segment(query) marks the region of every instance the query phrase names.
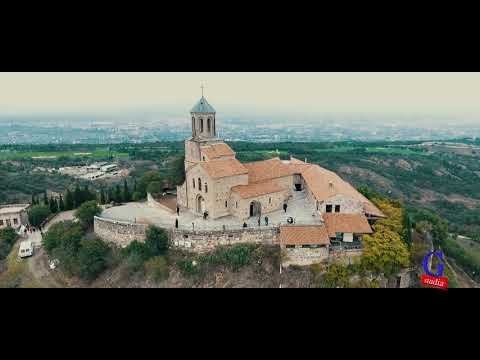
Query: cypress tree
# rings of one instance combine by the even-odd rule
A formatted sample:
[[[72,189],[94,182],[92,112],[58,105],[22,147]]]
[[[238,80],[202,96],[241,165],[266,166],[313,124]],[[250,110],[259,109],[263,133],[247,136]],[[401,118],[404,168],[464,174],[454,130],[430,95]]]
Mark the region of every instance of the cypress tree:
[[[49,206],[49,201],[48,199],[46,189],[44,192],[44,197],[43,202],[45,206]]]
[[[62,195],[60,195],[59,202],[59,206],[58,206],[60,211],[65,211],[65,203],[64,203]]]
[[[71,189],[67,189],[65,197],[65,210],[72,210],[74,206],[74,202],[73,195],[70,190]]]
[[[126,202],[132,201],[131,200],[131,195],[129,191],[128,185],[126,179],[124,181],[123,197],[123,201]]]
[[[104,189],[102,188],[100,192],[100,202],[101,204],[105,204],[106,202],[106,198]]]
[[[73,195],[74,203],[74,208],[78,208],[83,202],[83,195],[77,182]]]
[[[121,190],[120,185],[117,184],[116,187],[114,197],[116,202],[120,203],[121,201],[122,203],[122,194]]]
[[[49,201],[49,205],[51,213],[56,213],[58,211],[58,207],[57,202],[52,196]]]
[[[96,199],[96,195],[89,189],[88,185],[85,185],[83,190],[82,193],[82,203],[87,201],[94,200]]]
[[[112,188],[108,188],[108,202],[111,203],[113,201],[115,201],[115,196],[114,196]]]

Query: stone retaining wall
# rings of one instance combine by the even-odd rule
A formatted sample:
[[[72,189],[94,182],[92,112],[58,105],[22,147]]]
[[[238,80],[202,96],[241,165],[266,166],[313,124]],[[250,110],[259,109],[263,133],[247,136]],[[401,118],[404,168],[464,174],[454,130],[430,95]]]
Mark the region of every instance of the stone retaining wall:
[[[168,233],[172,247],[199,253],[211,251],[216,247],[220,245],[231,245],[243,243],[274,244],[278,244],[279,227],[269,227],[267,228],[250,228],[235,230],[212,230],[208,231],[204,230],[198,231],[171,229],[165,229]],[[97,217],[94,218],[94,230],[98,237],[107,242],[113,243],[121,247],[127,247],[133,240],[145,241],[148,225],[113,220]],[[362,249],[332,251],[325,247],[316,249],[310,248],[305,248],[287,249],[289,260],[285,263],[285,267],[291,264],[303,265],[307,265],[325,260],[333,261],[341,259],[348,263],[351,262],[353,257],[360,256],[362,252]]]
[[[333,262],[338,261],[344,262],[346,264],[352,264],[354,258],[359,257],[362,255],[363,251],[362,249],[344,249],[338,250],[330,248],[329,257],[328,256],[329,261]]]
[[[279,232],[279,228],[271,227],[273,228],[259,229],[247,229],[237,230],[215,231],[195,231],[173,230],[171,233],[172,246],[196,252],[204,252],[209,251],[220,245],[230,245],[244,243],[250,243],[273,244],[277,243],[278,236]]]
[[[227,230],[195,231],[173,229],[164,229],[168,232],[171,242],[171,246],[195,252],[202,252],[211,250],[220,245],[227,245],[241,243],[252,243],[273,244],[277,242],[279,229],[275,227],[270,228],[258,229]],[[121,247],[127,247],[133,240],[145,241],[148,225],[113,220],[97,217],[94,218],[94,230],[98,237],[107,242],[113,243]]]
[[[147,225],[113,220],[98,217],[94,217],[94,231],[97,236],[104,241],[116,244],[117,246],[124,247],[128,246],[134,240],[145,242]]]
[[[329,250],[328,247],[310,248],[302,248],[300,247],[291,249],[283,248],[288,258],[283,262],[283,266],[287,267],[290,265],[296,265],[305,266],[321,262],[328,258],[329,254]]]

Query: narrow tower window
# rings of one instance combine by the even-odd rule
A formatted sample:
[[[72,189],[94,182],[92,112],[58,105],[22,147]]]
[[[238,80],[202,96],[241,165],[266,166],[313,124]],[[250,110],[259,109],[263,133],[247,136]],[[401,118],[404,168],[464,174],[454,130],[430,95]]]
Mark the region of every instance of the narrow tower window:
[[[204,126],[203,127],[204,123],[203,125],[203,119],[200,119],[200,132],[203,132]]]
[[[198,178],[198,188],[200,192],[202,189],[202,185],[201,180],[202,179]]]
[[[193,188],[195,189],[195,179],[193,178],[192,180],[193,184]]]
[[[211,118],[208,118],[207,121],[207,130],[209,134],[211,131]]]
[[[205,193],[208,193],[208,186],[206,182],[204,185]]]

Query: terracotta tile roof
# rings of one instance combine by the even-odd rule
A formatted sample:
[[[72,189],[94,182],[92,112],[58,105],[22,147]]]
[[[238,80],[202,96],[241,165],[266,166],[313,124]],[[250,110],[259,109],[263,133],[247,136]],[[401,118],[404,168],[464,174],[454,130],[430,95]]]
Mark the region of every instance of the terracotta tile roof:
[[[232,187],[231,190],[236,193],[242,198],[246,199],[263,195],[271,193],[274,193],[286,190],[286,189],[273,181],[269,181],[265,182],[259,183],[254,183],[246,185],[240,185]]]
[[[228,159],[224,160],[214,160],[206,162],[200,162],[199,165],[213,178],[218,178],[234,176],[238,175],[247,174],[248,172],[247,168],[243,165],[236,159]]]
[[[235,153],[227,144],[223,143],[217,143],[219,144],[215,144],[207,146],[201,148],[202,154],[206,156],[209,160],[212,160],[217,159],[224,156],[233,156],[236,154]]]
[[[302,175],[309,189],[310,189],[317,200],[322,201],[337,195],[343,195],[358,201],[363,204],[365,210],[368,210],[370,214],[381,217],[386,217],[383,213],[365,197],[350,184],[341,178],[335,173],[317,165],[313,165],[301,173]]]
[[[364,207],[364,213],[375,217],[379,217],[386,218],[385,214],[381,211],[373,204],[370,201],[363,203]]]
[[[290,160],[291,164],[306,164],[305,162],[300,160],[293,157],[290,157]]]
[[[315,244],[326,245],[330,244],[330,241],[327,230],[324,226],[312,225],[307,226],[280,226],[280,235],[279,240],[282,245],[311,245]]]
[[[330,237],[335,237],[337,232],[342,233],[369,234],[373,232],[365,216],[361,214],[343,214],[327,213],[323,214],[323,218]]]
[[[285,162],[277,158],[267,160],[247,163],[246,162],[245,166],[249,171],[249,183],[263,182],[264,181],[292,175],[295,174],[299,174],[306,169],[311,166],[310,164],[300,163],[295,163]]]

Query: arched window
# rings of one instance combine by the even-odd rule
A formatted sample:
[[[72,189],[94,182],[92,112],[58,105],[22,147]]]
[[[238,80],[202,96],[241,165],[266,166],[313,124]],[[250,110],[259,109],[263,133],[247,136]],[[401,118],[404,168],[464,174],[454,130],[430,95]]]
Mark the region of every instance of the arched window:
[[[206,182],[204,185],[205,193],[208,193],[208,186]]]
[[[203,127],[204,123],[203,125],[203,119],[200,119],[200,132],[203,132],[204,126]]]
[[[211,130],[211,118],[208,118],[207,121],[207,130],[210,134]]]
[[[201,178],[198,178],[198,188],[200,192],[202,189],[202,187]]]
[[[192,180],[193,184],[193,188],[195,188],[195,179],[193,178]]]

